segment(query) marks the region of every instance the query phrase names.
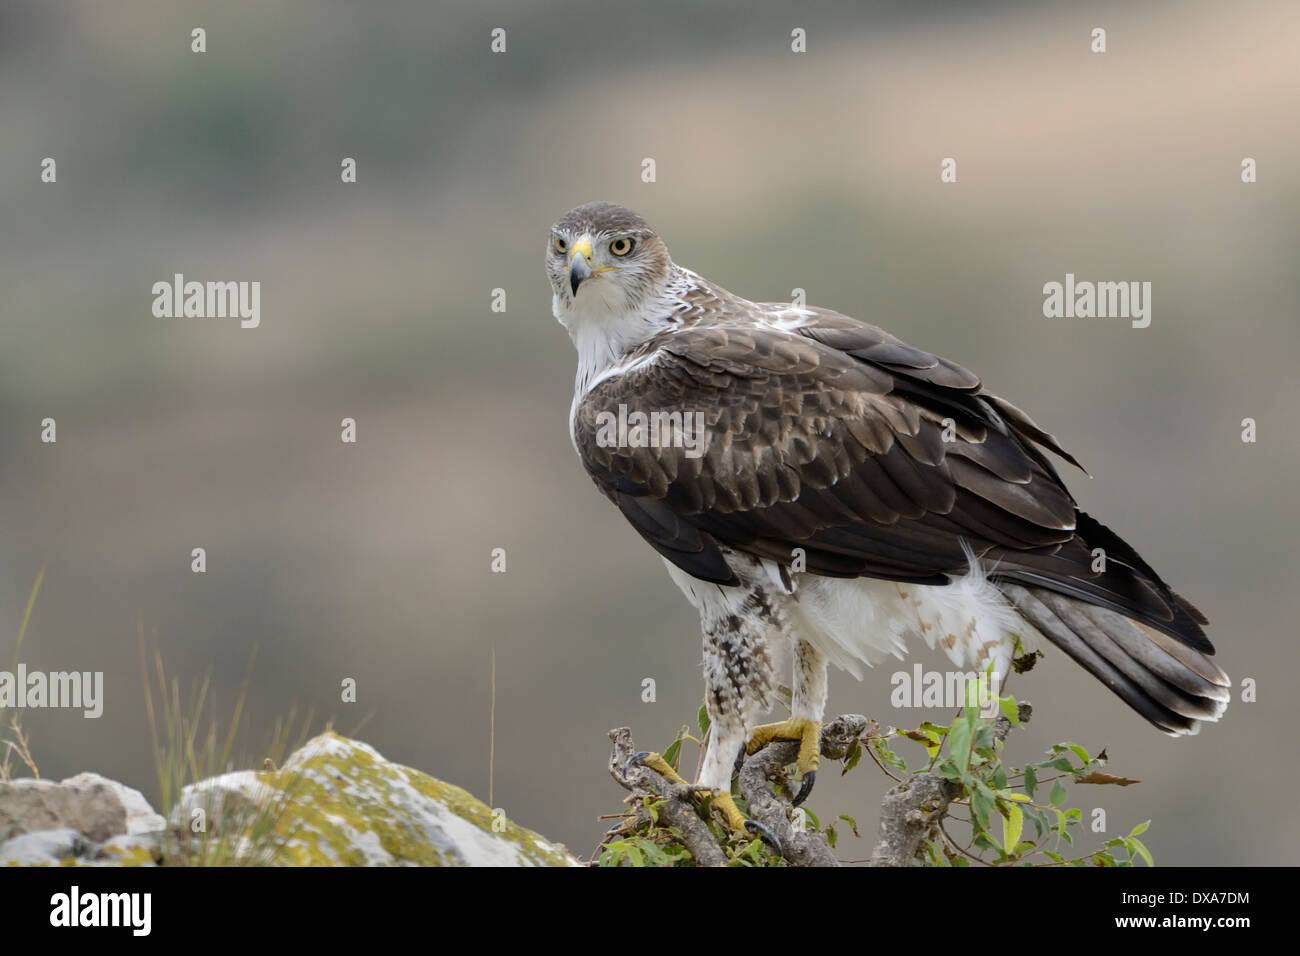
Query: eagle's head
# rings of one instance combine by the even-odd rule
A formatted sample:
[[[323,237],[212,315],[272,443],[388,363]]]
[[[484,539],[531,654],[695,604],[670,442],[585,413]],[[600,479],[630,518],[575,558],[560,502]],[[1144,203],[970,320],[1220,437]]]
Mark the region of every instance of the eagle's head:
[[[569,210],[550,229],[545,264],[553,291],[553,310],[556,318],[570,330],[589,323],[603,324],[623,318],[643,315],[649,305],[659,298],[673,267],[665,244],[640,215],[625,207],[609,202],[593,202]]]

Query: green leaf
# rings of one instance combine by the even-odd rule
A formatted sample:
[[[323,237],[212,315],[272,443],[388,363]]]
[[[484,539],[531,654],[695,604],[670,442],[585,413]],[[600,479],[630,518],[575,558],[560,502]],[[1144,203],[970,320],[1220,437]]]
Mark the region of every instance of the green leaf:
[[[1057,821],[1057,825],[1052,829],[1060,836],[1068,836],[1067,823],[1067,819],[1064,813],[1058,809],[1053,808]]]
[[[855,837],[860,837],[861,835],[855,819],[847,814],[841,814],[837,819],[845,821],[850,827]]]
[[[1035,768],[1027,765],[1024,769],[1024,782],[1026,791],[1032,799],[1035,793],[1037,785],[1037,774]]]
[[[679,769],[679,764],[680,754],[683,742],[683,737],[688,729],[684,726],[678,736],[665,750],[662,755],[665,761],[675,770]]]
[[[834,849],[836,846],[838,838],[838,834],[834,826],[832,825],[827,827],[824,835],[830,848]]]
[[[652,826],[657,825],[659,821],[658,814],[658,807],[662,806],[666,802],[665,798],[656,800],[648,797],[643,799],[643,807],[648,811],[651,821]]]
[[[1149,828],[1151,821],[1147,820],[1133,827],[1129,835],[1135,837],[1145,832]]]
[[[953,725],[948,739],[949,753],[957,768],[962,769],[966,768],[969,762],[971,742],[971,731],[969,723],[965,721],[959,721]]]
[[[995,808],[995,802],[991,792],[980,781],[976,781],[976,788],[971,795],[971,808],[972,814],[981,829],[987,830],[990,824],[991,814]]]
[[[708,716],[706,705],[701,705],[697,714],[697,721],[701,734],[707,733],[710,726],[710,719]]]
[[[1081,746],[1067,741],[1064,745],[1072,751],[1081,761],[1081,765],[1086,767],[1092,760],[1091,756],[1087,750]]]
[[[671,866],[673,861],[669,857],[657,844],[652,841],[647,840],[641,844],[641,848],[648,860],[648,865],[657,867],[666,866]]]
[[[952,759],[948,758],[943,761],[935,768],[935,772],[943,778],[952,782],[959,783],[963,781],[965,775],[963,771],[957,767]]]
[[[929,858],[934,865],[940,867],[951,866],[941,845],[937,840],[931,839],[926,841]]]
[[[1135,837],[1131,837],[1127,840],[1137,852],[1137,854],[1141,857],[1148,867],[1154,867],[1154,862],[1152,856],[1144,843]]]
[[[1019,842],[1023,827],[1023,815],[1020,807],[1013,803],[1007,804],[1008,814],[1003,821],[1003,846],[1009,854],[1013,853]]]
[[[886,742],[885,738],[873,738],[870,745],[874,748],[879,757],[885,762],[896,769],[907,771],[908,769],[906,762],[893,751]]]
[[[846,774],[857,766],[863,755],[863,749],[860,742],[856,740],[850,745],[841,775]]]
[[[1018,704],[1014,696],[999,697],[999,705],[1002,713],[1011,723],[1014,727],[1019,727],[1020,723],[1018,715]]]
[[[1054,783],[1049,796],[1049,802],[1054,806],[1059,807],[1065,804],[1068,798],[1068,791],[1061,781],[1057,779]]]

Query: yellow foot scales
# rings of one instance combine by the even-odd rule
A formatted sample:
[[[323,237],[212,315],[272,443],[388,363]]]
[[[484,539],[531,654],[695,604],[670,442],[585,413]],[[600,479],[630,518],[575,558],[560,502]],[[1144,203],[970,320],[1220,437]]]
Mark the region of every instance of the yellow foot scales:
[[[641,752],[632,757],[630,763],[634,762],[654,771],[672,783],[687,786],[691,785],[657,752]]]
[[[820,741],[822,726],[820,722],[796,717],[784,721],[761,725],[754,729],[745,747],[747,755],[752,755],[774,740],[789,740],[798,741],[800,745],[796,765],[803,779],[801,787],[793,802],[796,807],[803,802],[811,792],[820,760]]]
[[[713,794],[713,806],[721,812],[728,828],[734,833],[741,836],[746,836],[748,831],[746,818],[740,812],[731,793],[720,791],[704,790],[703,793]]]
[[[713,808],[721,812],[727,827],[734,835],[747,839],[757,836],[766,841],[775,851],[778,856],[784,856],[781,840],[766,826],[755,820],[745,818],[736,805],[733,795],[729,792],[702,788],[696,792],[703,794],[711,794],[713,798]]]

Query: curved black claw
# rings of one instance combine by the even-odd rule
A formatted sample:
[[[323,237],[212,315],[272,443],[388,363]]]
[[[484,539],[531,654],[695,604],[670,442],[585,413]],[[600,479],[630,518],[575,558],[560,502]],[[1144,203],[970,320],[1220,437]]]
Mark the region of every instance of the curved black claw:
[[[738,753],[735,761],[733,773],[738,774],[742,771],[747,754],[745,748],[742,747]]]
[[[747,831],[758,835],[772,847],[778,856],[783,856],[783,849],[779,839],[768,827],[757,821],[750,819],[746,819],[744,824]]]
[[[646,759],[650,756],[651,752],[647,751],[641,751],[630,756],[626,762],[623,769],[624,777],[627,773],[633,766],[639,766]]]
[[[816,770],[810,770],[804,774],[800,788],[793,801],[792,805],[797,807],[804,802],[811,793],[815,784],[816,774]]]

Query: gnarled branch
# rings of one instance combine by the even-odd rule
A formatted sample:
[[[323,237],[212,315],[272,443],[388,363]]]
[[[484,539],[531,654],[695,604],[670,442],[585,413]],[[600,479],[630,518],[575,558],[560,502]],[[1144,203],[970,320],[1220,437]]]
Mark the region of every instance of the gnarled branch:
[[[649,819],[645,800],[656,802],[655,812],[662,823],[676,829],[696,862],[705,866],[722,866],[728,859],[694,803],[695,789],[666,779],[647,767],[628,762],[637,751],[629,728],[615,728],[608,733],[614,745],[609,764],[610,774],[629,794],[625,802],[638,809],[637,816],[614,827],[606,837],[625,834]],[[933,772],[914,774],[887,792],[883,798],[877,841],[869,866],[909,866],[921,864],[926,841],[935,838],[951,803],[961,795],[961,787]],[[780,841],[783,858],[793,866],[841,866],[822,834],[797,828],[792,822],[792,806],[787,792],[773,787],[770,780],[798,758],[798,741],[773,741],[753,755],[744,757],[737,778],[751,818],[766,827]],[[870,746],[863,736],[871,722],[861,715],[844,715],[824,725],[820,745],[823,758],[841,760],[855,742]],[[1003,742],[1014,725],[1003,715],[995,724],[995,739]],[[1021,703],[1019,723],[1028,722],[1033,708]]]

